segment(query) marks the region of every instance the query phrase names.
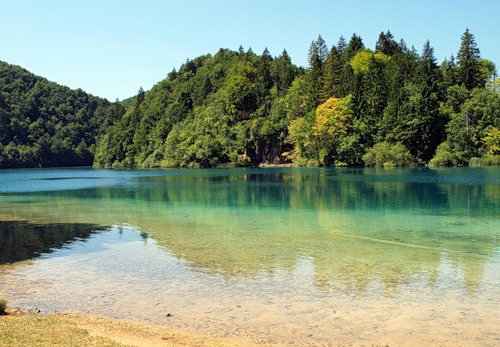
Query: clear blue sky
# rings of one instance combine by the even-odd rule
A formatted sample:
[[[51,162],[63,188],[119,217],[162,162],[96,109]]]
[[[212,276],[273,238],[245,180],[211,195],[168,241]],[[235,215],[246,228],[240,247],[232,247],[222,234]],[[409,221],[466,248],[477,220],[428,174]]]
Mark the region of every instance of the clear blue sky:
[[[147,90],[164,78],[173,68],[177,68],[188,59],[208,53],[215,54],[221,47],[237,50],[240,45],[259,54],[267,47],[274,57],[286,49],[295,64],[306,66],[309,45],[320,33],[330,47],[342,35],[348,40],[354,32],[361,36],[366,46],[373,49],[379,33],[390,29],[397,40],[403,38],[409,47],[414,46],[419,52],[428,38],[434,48],[438,63],[458,51],[461,36],[467,26],[474,35],[482,56],[500,66],[500,30],[497,21],[500,15],[500,0],[455,1],[447,0],[390,0],[297,1],[265,0],[230,1],[218,0],[28,0],[0,0],[1,25],[0,60],[21,66],[52,81],[74,88],[81,88],[90,93],[113,101],[135,95],[140,86]]]

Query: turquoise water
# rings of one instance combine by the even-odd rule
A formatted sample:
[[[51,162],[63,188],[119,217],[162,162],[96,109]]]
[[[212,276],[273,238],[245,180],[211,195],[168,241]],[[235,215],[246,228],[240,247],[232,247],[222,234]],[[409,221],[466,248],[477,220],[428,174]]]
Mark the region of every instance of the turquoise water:
[[[376,333],[390,335],[393,329],[404,332],[413,329],[412,336],[427,336],[434,331],[425,325],[433,322],[432,329],[448,326],[435,335],[454,336],[460,341],[471,338],[485,345],[497,343],[498,333],[483,322],[500,323],[497,311],[500,281],[500,168],[400,169],[295,169],[125,170],[78,169],[0,170],[0,293],[15,305],[40,307],[44,312],[61,311],[87,312],[118,318],[132,319],[224,336],[252,336],[255,341],[322,344],[331,336],[333,328],[344,332],[346,326],[353,327],[344,338],[355,343]],[[384,318],[383,312],[396,307],[396,314]]]

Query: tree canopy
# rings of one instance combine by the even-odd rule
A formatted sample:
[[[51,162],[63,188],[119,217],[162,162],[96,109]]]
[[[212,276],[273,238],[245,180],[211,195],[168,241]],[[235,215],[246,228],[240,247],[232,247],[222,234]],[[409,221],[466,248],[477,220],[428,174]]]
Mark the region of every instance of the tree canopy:
[[[109,126],[122,116],[124,110],[121,105],[88,94],[79,89],[73,90],[37,76],[20,67],[0,61],[0,168],[35,167],[66,166],[85,166],[92,165],[97,141],[105,134]]]
[[[467,165],[472,158],[480,158],[487,164],[499,163],[500,98],[495,64],[481,57],[473,34],[466,28],[456,54],[438,64],[430,40],[425,41],[420,54],[413,47],[409,49],[403,39],[397,40],[389,30],[380,33],[373,50],[365,46],[362,38],[354,33],[348,41],[342,36],[330,47],[320,34],[310,45],[307,68],[295,66],[286,50],[274,58],[266,48],[260,55],[240,46],[237,51],[225,49],[187,61],[148,91],[140,89],[137,94],[120,103],[113,103],[56,84],[35,76],[20,68],[4,63],[0,64],[0,167],[79,165],[94,165],[100,167],[210,167],[223,165],[254,166],[263,163],[279,164],[289,162],[304,166],[389,165]]]

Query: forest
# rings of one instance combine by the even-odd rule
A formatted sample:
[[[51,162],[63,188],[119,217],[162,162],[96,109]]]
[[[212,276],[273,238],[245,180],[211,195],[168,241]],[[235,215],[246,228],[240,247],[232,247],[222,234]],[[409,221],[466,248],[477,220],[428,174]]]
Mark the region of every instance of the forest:
[[[17,67],[0,64],[0,167],[91,165],[98,167],[190,167],[251,166],[292,163],[299,166],[409,166],[500,165],[500,94],[495,64],[481,56],[474,36],[467,28],[457,43],[457,53],[438,64],[430,41],[425,42],[419,54],[414,47],[409,48],[403,39],[396,40],[390,31],[380,33],[374,49],[367,48],[361,37],[355,34],[348,40],[343,37],[329,47],[321,36],[311,42],[307,67],[296,67],[286,50],[274,58],[266,48],[260,55],[242,47],[237,51],[221,49],[214,55],[209,54],[188,60],[147,92],[140,88],[136,96],[121,103],[113,103],[38,78]]]
[[[0,61],[0,168],[46,167],[69,166],[89,166],[93,164],[96,145],[98,140],[114,122],[124,114],[125,110],[120,104],[110,102],[104,99],[95,97],[80,90],[73,90],[37,76],[18,66],[8,64]]]

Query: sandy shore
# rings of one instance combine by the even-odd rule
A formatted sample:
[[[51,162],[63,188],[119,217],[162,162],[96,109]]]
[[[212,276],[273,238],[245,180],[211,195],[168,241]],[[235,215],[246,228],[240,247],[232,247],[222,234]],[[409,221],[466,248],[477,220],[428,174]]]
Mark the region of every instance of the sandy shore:
[[[200,335],[190,334],[166,328],[151,325],[108,319],[92,316],[60,313],[45,316],[34,314],[13,314],[0,316],[0,332],[1,330],[0,346],[80,346],[169,346],[257,346],[247,341],[227,338],[223,339],[218,339]]]
[[[394,333],[388,340],[381,337],[386,334],[381,334],[377,342],[361,342],[347,341],[341,338],[338,331],[333,331],[330,339],[321,342],[313,341],[304,344],[297,342],[280,343],[265,341],[255,342],[255,335],[219,338],[156,325],[98,317],[99,316],[64,313],[42,315],[32,311],[0,316],[0,346],[24,347],[39,346],[63,346],[68,347],[107,346],[111,347],[120,346],[210,346],[232,346],[236,347],[247,346],[368,346],[376,347],[407,346],[495,346],[495,343],[468,338],[449,341],[444,335],[442,340],[438,335],[432,334],[424,338],[405,334],[405,329]],[[367,340],[374,341],[373,334],[378,335],[376,331],[366,331],[366,335],[373,337]]]

